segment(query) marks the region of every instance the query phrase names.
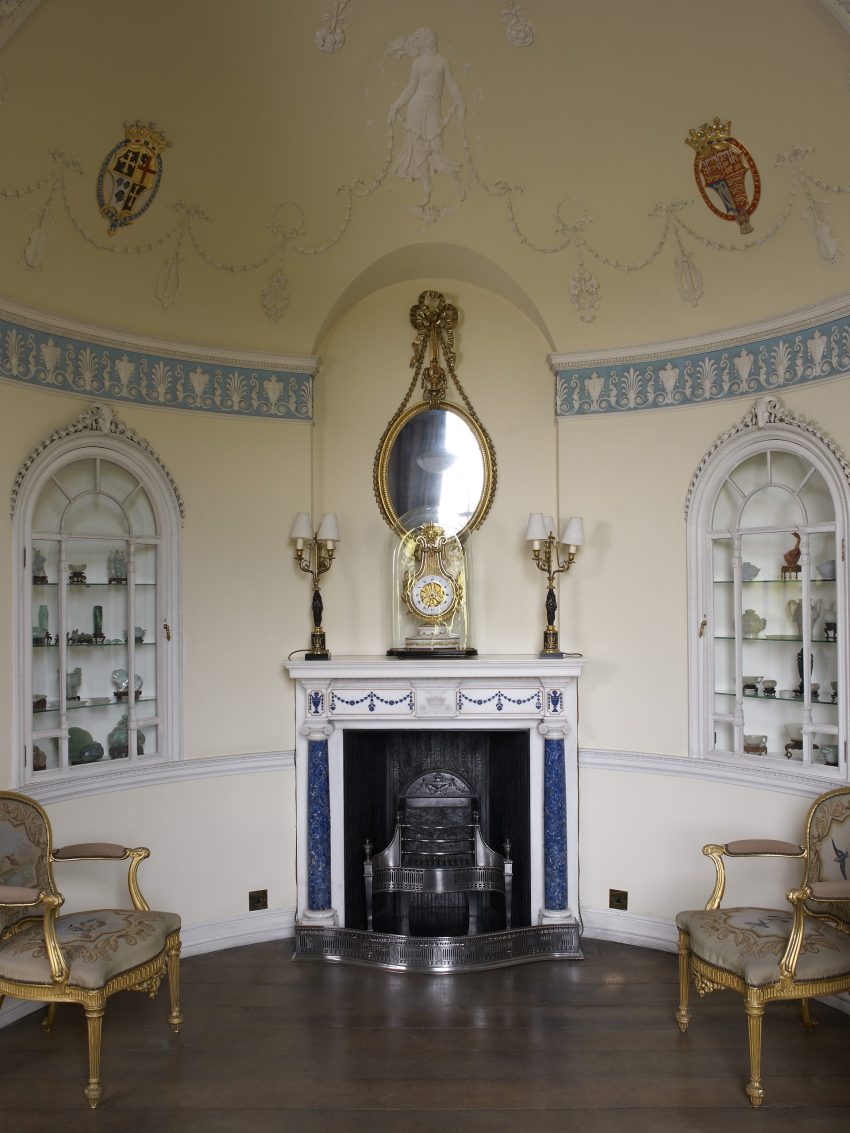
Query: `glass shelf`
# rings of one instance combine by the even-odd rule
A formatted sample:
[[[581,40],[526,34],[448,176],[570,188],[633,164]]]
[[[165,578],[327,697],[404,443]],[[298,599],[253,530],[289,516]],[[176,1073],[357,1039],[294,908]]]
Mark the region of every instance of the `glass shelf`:
[[[85,698],[78,701],[66,701],[66,710],[75,710],[96,707],[124,707],[126,711],[127,697],[123,697],[119,700],[112,697],[95,697],[91,698]],[[39,715],[59,711],[58,701],[48,701],[45,708],[33,708],[33,715]],[[137,697],[135,704],[156,702],[156,695]]]
[[[781,695],[778,691],[775,696],[767,696],[763,694],[743,694],[742,700],[763,702],[780,701],[804,704],[803,694]],[[837,707],[837,702],[830,699],[818,699],[812,698],[810,702],[812,706],[819,705],[827,707]],[[737,694],[730,690],[715,689],[715,696],[733,697]]]
[[[769,635],[754,637],[741,636],[742,642],[789,643],[793,643],[802,644],[803,640],[801,637],[790,635]],[[809,644],[828,644],[833,645],[837,644],[836,639],[829,638],[812,637]],[[733,634],[715,634],[713,639],[734,641],[735,638]]]
[[[747,580],[741,579],[741,586],[776,585],[784,586],[791,585],[799,585],[803,582],[800,577],[783,579],[775,578],[760,578]],[[835,583],[835,579],[810,578],[810,585],[815,586],[820,586]],[[713,579],[714,585],[721,586],[730,586],[734,585],[734,580],[730,579]]]
[[[107,642],[98,643],[66,643],[66,649],[88,649],[92,648],[97,649],[128,649],[128,643],[123,641],[119,642]],[[34,650],[46,650],[58,648],[59,642],[53,642],[46,644],[33,642],[32,646]],[[146,641],[135,643],[135,649],[156,645],[155,641],[144,640]]]
[[[69,583],[68,587],[70,591],[92,589],[101,589],[120,592],[126,588],[127,583],[89,582],[84,583]],[[56,588],[60,583],[49,581],[45,583],[32,582],[33,589]],[[156,582],[135,582],[135,589],[150,588],[155,588]]]

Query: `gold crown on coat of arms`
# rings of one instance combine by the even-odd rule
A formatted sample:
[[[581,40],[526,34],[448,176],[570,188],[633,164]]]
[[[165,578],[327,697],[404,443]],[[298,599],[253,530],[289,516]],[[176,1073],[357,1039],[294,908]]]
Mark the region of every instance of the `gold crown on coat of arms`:
[[[729,145],[731,134],[731,120],[723,121],[716,116],[712,123],[705,123],[697,129],[691,129],[684,143],[693,147],[698,154],[714,149],[724,149]]]

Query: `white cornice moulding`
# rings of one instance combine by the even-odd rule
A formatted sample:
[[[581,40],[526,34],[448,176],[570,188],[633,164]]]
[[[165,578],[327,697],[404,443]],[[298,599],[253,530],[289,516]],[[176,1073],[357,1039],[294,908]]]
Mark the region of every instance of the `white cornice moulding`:
[[[637,361],[664,359],[670,356],[691,355],[705,351],[748,344],[754,340],[790,334],[830,320],[850,316],[850,293],[844,293],[825,302],[748,324],[742,324],[714,332],[694,335],[686,338],[652,342],[641,345],[625,346],[602,351],[594,350],[570,352],[553,352],[548,357],[550,367],[554,374],[568,369],[621,364]]]
[[[771,790],[777,793],[813,798],[834,786],[843,785],[843,780],[787,771],[757,763],[735,764],[726,761],[633,752],[579,748],[579,770],[601,770],[654,775],[665,774],[690,779]]]
[[[295,930],[295,907],[266,910],[261,910],[191,925],[184,925],[181,931],[182,948],[180,957],[185,958],[215,951],[273,941],[291,939]],[[7,997],[0,1012],[0,1029],[10,1025],[29,1014],[44,1008],[44,1004]],[[290,960],[288,953],[281,956],[281,962]]]
[[[847,378],[850,373],[850,296],[846,293],[835,300],[760,322],[679,340],[647,344],[604,351],[548,355],[556,380],[555,410],[557,419],[676,409],[768,394],[804,387],[810,383]]]
[[[276,370],[317,375],[321,360],[316,356],[277,354],[245,350],[234,350],[186,342],[140,336],[94,324],[83,323],[60,316],[51,312],[19,304],[0,296],[0,317],[11,322],[22,323],[32,328],[118,349],[126,349],[142,353],[152,353],[210,365],[241,366],[253,365],[266,370]]]
[[[119,404],[259,420],[312,421],[313,383],[320,361],[314,356],[277,355],[139,337],[111,329],[78,323],[52,314],[15,304],[0,297],[0,379],[35,389],[95,398]]]
[[[62,802],[78,798],[143,787],[158,787],[166,784],[236,775],[243,776],[290,770],[294,768],[294,751],[282,751],[190,759],[157,765],[135,766],[110,774],[88,774],[47,783],[31,783],[19,789],[42,804]]]

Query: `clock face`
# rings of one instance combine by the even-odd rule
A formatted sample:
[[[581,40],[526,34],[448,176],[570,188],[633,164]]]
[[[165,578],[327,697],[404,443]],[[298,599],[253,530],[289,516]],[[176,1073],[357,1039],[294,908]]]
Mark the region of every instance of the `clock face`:
[[[425,574],[416,579],[410,590],[410,603],[412,608],[423,617],[436,618],[447,612],[453,605],[455,598],[455,586],[451,579],[443,575],[437,574]]]

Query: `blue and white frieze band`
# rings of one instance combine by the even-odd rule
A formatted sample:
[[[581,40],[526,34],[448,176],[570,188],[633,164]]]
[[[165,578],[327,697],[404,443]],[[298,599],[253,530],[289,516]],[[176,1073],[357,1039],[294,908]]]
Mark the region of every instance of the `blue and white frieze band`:
[[[527,695],[512,696],[500,690],[496,690],[491,693],[487,690],[483,690],[476,696],[459,690],[457,694],[457,712],[462,712],[466,704],[481,708],[490,707],[501,713],[507,707],[525,707],[530,705],[538,712],[542,711],[542,700],[540,690],[535,690]]]
[[[339,711],[363,709],[370,713],[374,713],[379,705],[385,708],[397,708],[410,713],[414,712],[415,702],[414,693],[409,691],[397,696],[379,693],[371,690],[363,694],[353,694],[347,697],[337,692],[331,692],[329,710],[331,714]]]
[[[319,361],[311,357],[240,358],[239,354],[202,348],[182,350],[165,342],[149,349],[147,344],[111,341],[81,327],[38,319],[25,320],[0,306],[0,377],[32,386],[143,406],[155,406],[243,417],[308,421],[312,419],[312,383]]]
[[[726,336],[712,336],[711,349],[700,348],[699,342],[669,344],[669,353],[663,353],[664,344],[627,350],[594,359],[552,353],[549,360],[556,377],[556,415],[561,418],[693,405],[781,390],[850,374],[850,308],[845,297],[828,316],[807,325],[801,314],[772,322],[759,337],[757,326]]]

